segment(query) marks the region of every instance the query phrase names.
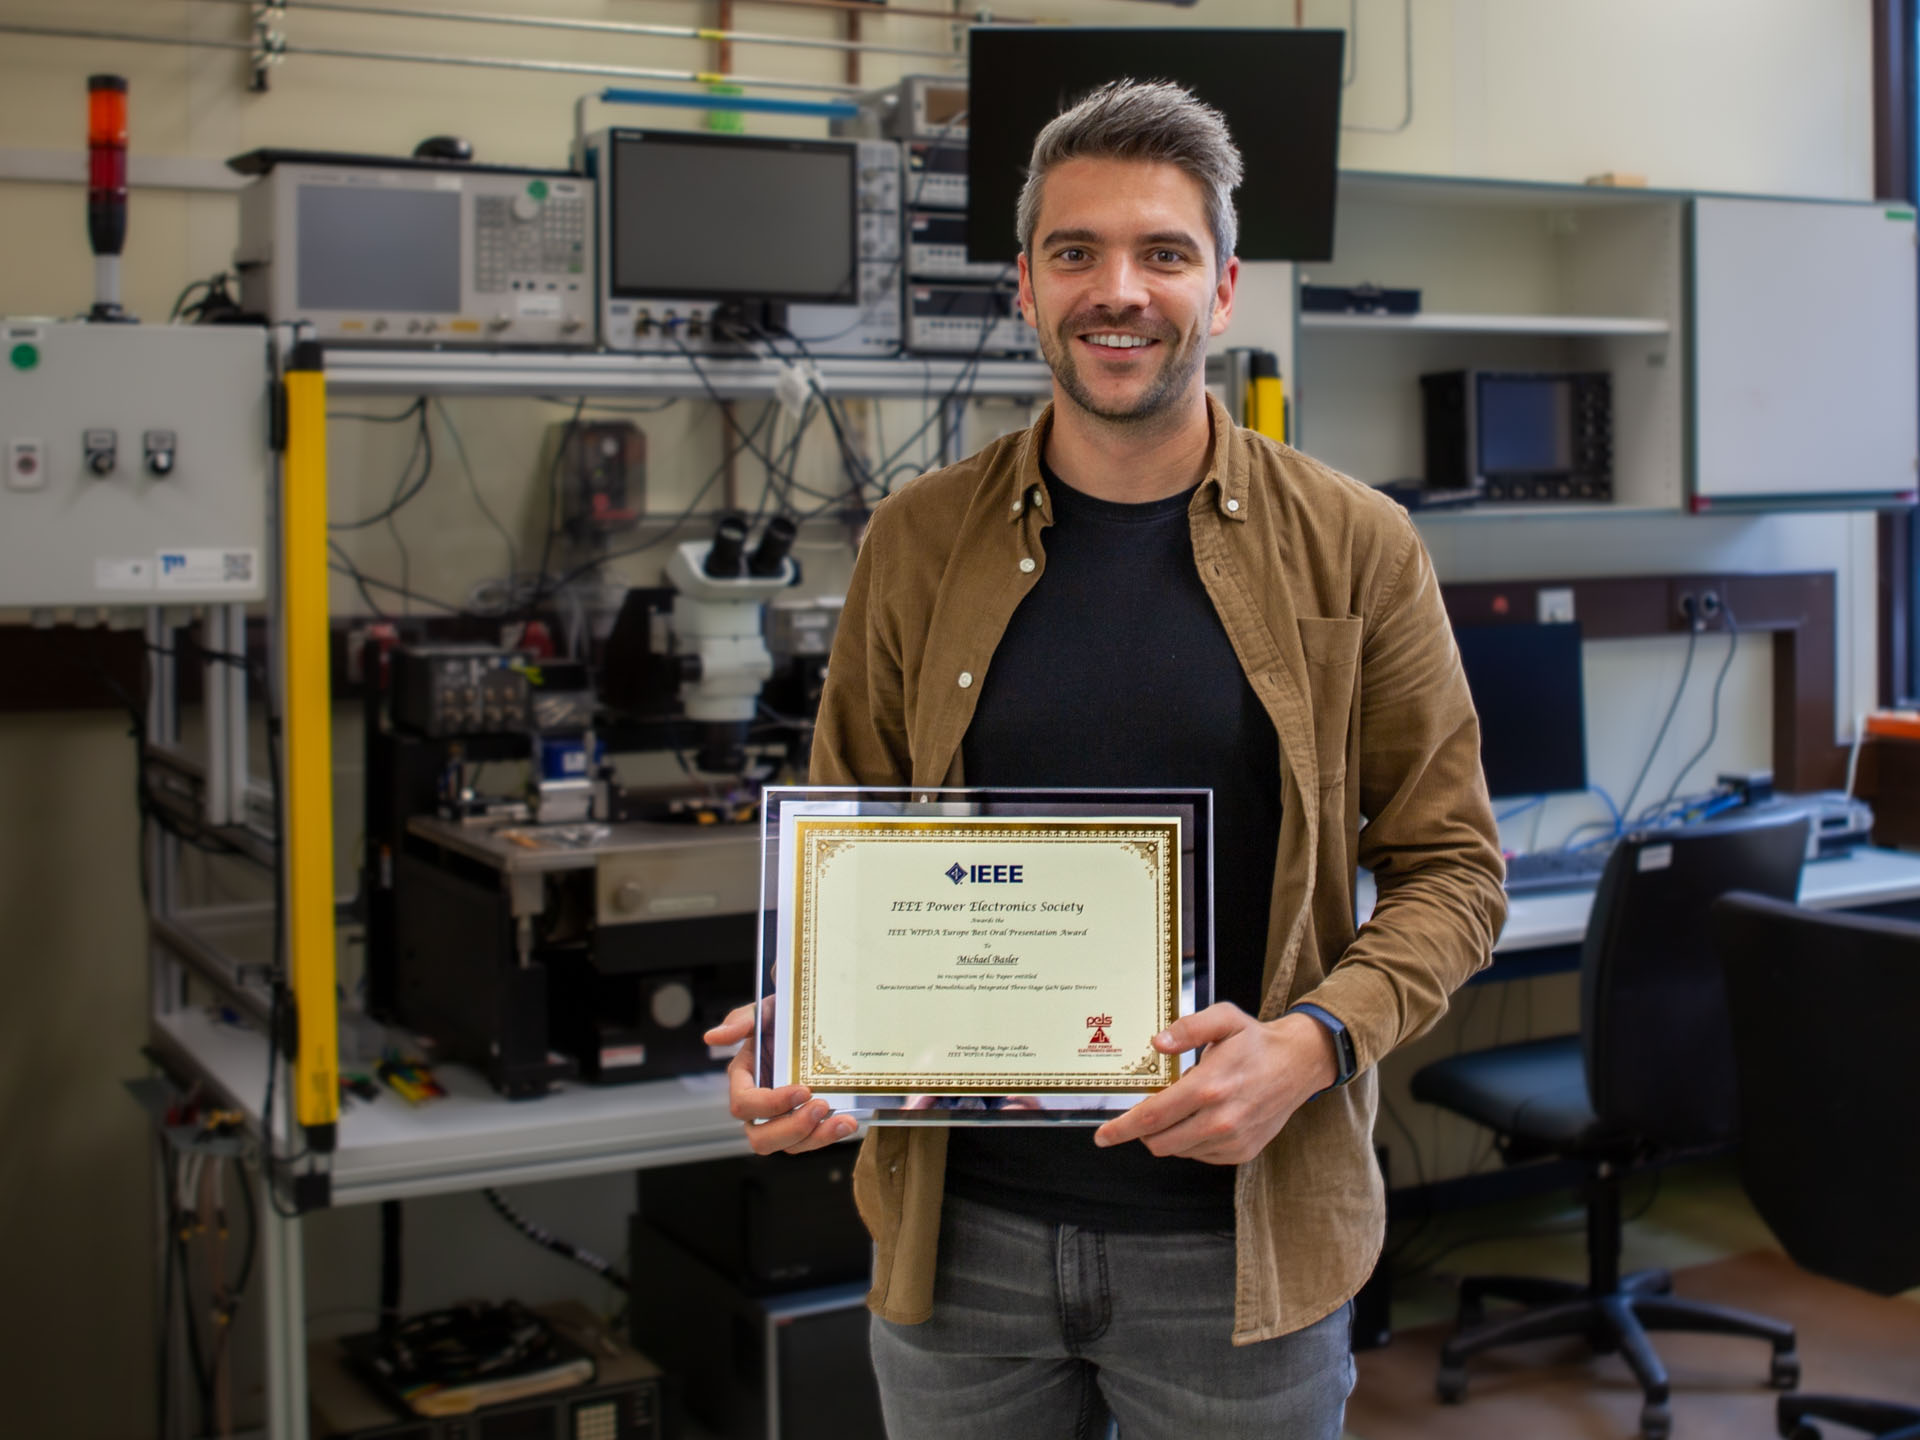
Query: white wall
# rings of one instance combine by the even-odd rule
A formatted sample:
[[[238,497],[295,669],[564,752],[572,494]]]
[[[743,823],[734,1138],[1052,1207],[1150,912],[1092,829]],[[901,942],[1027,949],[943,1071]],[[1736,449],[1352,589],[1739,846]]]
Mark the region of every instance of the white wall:
[[[9,1222],[5,1290],[20,1324],[0,1360],[21,1434],[141,1435],[150,1414],[150,1281],[142,1125],[115,1080],[136,1070],[145,994],[127,744],[117,720],[104,715],[8,718],[0,728],[0,909],[13,982],[0,1016],[0,1104],[9,1118],[0,1171],[0,1217]],[[1642,170],[1656,185],[1842,197],[1867,196],[1871,172],[1869,7],[1823,0],[1412,0],[1414,116],[1397,134],[1347,132],[1342,161],[1349,167],[1566,181],[1605,169]],[[0,161],[82,147],[88,72],[129,75],[135,155],[214,159],[269,143],[401,153],[427,133],[465,134],[485,160],[545,165],[561,160],[582,79],[291,56],[263,96],[246,93],[244,58],[225,52],[0,35]],[[1699,569],[1833,569],[1841,577],[1841,716],[1872,699],[1872,526],[1862,518],[1694,519],[1676,516],[1431,524],[1426,532],[1443,576],[1456,580]],[[0,182],[0,314],[72,314],[92,298],[82,192],[72,184]],[[412,1206],[410,1306],[507,1287],[534,1298],[574,1287],[560,1265],[499,1229],[470,1196]],[[617,41],[483,27],[303,14],[292,5],[286,29],[293,43],[523,55],[550,59],[706,68],[712,50],[699,42]],[[161,320],[182,284],[227,265],[236,235],[231,194],[143,189],[134,193],[125,278],[128,305],[146,320]],[[1629,783],[1679,670],[1680,641],[1635,641],[1588,647],[1594,773],[1611,788]],[[449,404],[481,491],[530,553],[541,524],[536,468],[542,428],[567,412],[531,401]],[[502,567],[503,543],[474,506],[456,459],[445,445],[433,485],[400,519],[418,588],[451,599]],[[0,20],[244,40],[248,11],[211,0],[4,0]],[[308,1228],[317,1328],[351,1328],[374,1298],[372,1213],[318,1216]],[[1359,49],[1347,120],[1380,129],[1400,120],[1405,58],[1401,0],[1357,0]],[[652,508],[675,511],[715,464],[720,430],[706,406],[635,418],[650,438]],[[1189,11],[1107,0],[1013,0],[1002,9],[1113,25],[1288,23],[1296,7],[1281,0],[1204,0]],[[386,498],[403,457],[404,436],[342,421],[331,433],[336,514],[365,514]],[[629,1189],[611,1179],[523,1192],[526,1207],[597,1248],[618,1251]],[[1730,674],[1720,743],[1702,768],[1765,763],[1766,648],[1755,644]],[[516,0],[466,0],[467,7],[709,25],[712,7],[683,0],[581,0],[546,8]],[[1284,267],[1252,276],[1231,338],[1288,351]],[[1718,640],[1705,643],[1669,748],[1674,764],[1706,734],[1705,679],[1718,660]],[[835,58],[741,48],[739,70],[834,79]],[[831,35],[832,16],[742,5],[741,26]],[[928,21],[868,20],[869,34],[923,47],[944,44],[949,27]],[[376,529],[353,541],[360,564],[397,579],[393,540]],[[835,535],[808,537],[820,584],[833,584]],[[1346,0],[1304,0],[1308,24],[1345,24]],[[897,405],[879,419],[895,442],[917,423],[918,406]],[[811,445],[804,466],[811,483],[836,483],[830,452]],[[639,110],[608,118],[681,126],[687,117]],[[1582,817],[1565,808],[1542,818],[1543,835]],[[981,434],[1015,420],[1004,407],[980,417]],[[1565,994],[1550,991],[1540,1009],[1565,1019]],[[644,559],[617,572],[636,582],[654,578]],[[865,73],[884,82],[897,64],[875,57]],[[358,780],[342,746],[342,786]],[[343,849],[358,819],[343,807]]]

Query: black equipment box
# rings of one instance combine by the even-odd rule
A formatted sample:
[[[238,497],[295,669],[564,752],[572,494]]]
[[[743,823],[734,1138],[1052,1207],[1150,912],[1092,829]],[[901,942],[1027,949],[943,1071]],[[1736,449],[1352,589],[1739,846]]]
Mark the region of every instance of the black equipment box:
[[[515,1099],[544,1093],[555,1080],[577,1076],[599,1083],[638,1081],[724,1068],[731,1054],[708,1047],[702,1034],[753,996],[759,917],[759,836],[757,826],[621,822],[595,826],[590,838],[567,826],[519,826],[512,834],[417,814],[406,824],[402,849],[391,863],[391,945],[369,952],[369,986],[399,1023],[431,1039],[435,1058],[476,1066],[499,1092]]]
[[[770,1156],[747,1156],[638,1172],[637,1184],[640,1218],[746,1293],[755,1295],[865,1281],[870,1278],[871,1242],[852,1199],[852,1174],[857,1146],[833,1145],[816,1151]]]
[[[865,1282],[788,1292],[777,1297],[752,1297],[637,1217],[632,1227],[632,1338],[675,1376],[689,1416],[725,1440],[887,1440],[870,1354]]]
[[[1611,374],[1603,371],[1508,371],[1462,370],[1421,375],[1426,487],[1438,490],[1479,489],[1487,502],[1609,502],[1613,495]]]
[[[623,1342],[578,1302],[562,1302],[537,1309],[555,1328],[593,1355],[598,1374],[592,1383],[453,1416],[433,1418],[402,1415],[382,1400],[351,1371],[339,1342],[315,1341],[308,1350],[308,1392],[315,1440],[669,1440],[678,1427],[669,1425],[662,1372],[655,1364]]]
[[[516,652],[479,645],[433,645],[396,648],[391,655],[392,718],[396,726],[428,737],[514,733],[529,728],[530,694],[528,678],[519,667],[522,657]]]
[[[1420,312],[1422,292],[1418,289],[1385,288],[1365,283],[1349,286],[1303,284],[1300,288],[1300,310],[1310,313],[1369,315],[1414,315]]]

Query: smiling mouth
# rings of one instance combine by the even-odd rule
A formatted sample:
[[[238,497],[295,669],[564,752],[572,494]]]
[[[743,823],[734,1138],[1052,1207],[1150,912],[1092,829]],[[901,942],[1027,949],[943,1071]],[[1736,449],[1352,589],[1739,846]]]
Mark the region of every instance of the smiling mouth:
[[[1156,338],[1122,332],[1091,332],[1076,336],[1079,340],[1106,354],[1117,356],[1127,355],[1158,344]]]

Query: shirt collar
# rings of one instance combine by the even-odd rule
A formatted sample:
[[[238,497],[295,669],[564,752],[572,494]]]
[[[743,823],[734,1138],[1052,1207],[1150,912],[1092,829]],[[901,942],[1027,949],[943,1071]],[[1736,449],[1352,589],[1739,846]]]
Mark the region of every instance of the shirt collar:
[[[1236,521],[1247,520],[1247,466],[1235,463],[1236,426],[1223,405],[1210,394],[1206,395],[1211,425],[1211,445],[1208,468],[1201,481],[1203,491],[1211,481],[1213,502],[1223,518]],[[1003,495],[1003,513],[1009,522],[1019,522],[1029,508],[1038,509],[1044,519],[1050,519],[1048,496],[1039,461],[1053,420],[1054,407],[1050,401],[1027,431],[1013,470],[1010,491]]]
[[[1209,392],[1207,398],[1212,430],[1212,447],[1208,471],[1202,480],[1203,489],[1210,480],[1214,485],[1213,500],[1222,518],[1243,523],[1248,517],[1248,467],[1238,449],[1240,442],[1236,426],[1224,406]]]

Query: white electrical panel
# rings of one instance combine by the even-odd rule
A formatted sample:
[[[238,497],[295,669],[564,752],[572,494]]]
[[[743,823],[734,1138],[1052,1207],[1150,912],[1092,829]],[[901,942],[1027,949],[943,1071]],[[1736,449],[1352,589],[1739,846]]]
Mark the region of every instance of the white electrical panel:
[[[260,328],[98,324],[15,319],[0,324],[0,607],[68,608],[243,602],[265,598],[268,497],[272,470],[268,335]]]

